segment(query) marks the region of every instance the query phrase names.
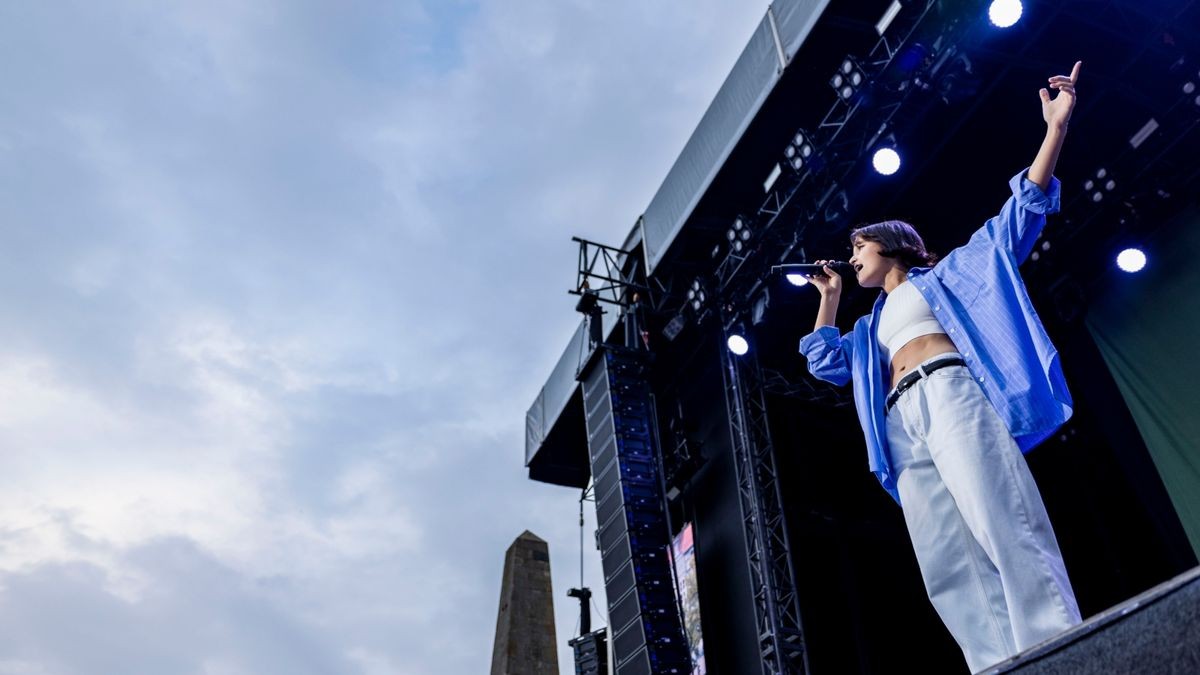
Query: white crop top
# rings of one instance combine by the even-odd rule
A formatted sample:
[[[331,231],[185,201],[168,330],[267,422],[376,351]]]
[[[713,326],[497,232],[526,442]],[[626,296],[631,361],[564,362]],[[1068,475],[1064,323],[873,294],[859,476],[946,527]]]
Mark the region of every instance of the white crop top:
[[[878,341],[885,361],[890,363],[892,355],[911,340],[924,335],[933,334],[945,334],[945,331],[935,318],[929,305],[912,282],[905,281],[888,294],[880,316],[877,332]]]

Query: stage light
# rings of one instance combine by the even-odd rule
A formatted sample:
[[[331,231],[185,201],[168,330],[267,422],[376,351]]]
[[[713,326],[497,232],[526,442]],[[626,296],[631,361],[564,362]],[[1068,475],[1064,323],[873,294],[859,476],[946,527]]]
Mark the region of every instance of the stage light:
[[[1018,0],[994,0],[989,7],[989,20],[996,26],[1000,28],[1007,28],[1012,26],[1021,18],[1023,11],[1022,3]]]
[[[764,322],[766,313],[770,305],[770,288],[764,287],[761,292],[754,300],[751,312],[751,321],[752,325],[757,326]]]
[[[699,313],[703,307],[706,301],[706,294],[699,278],[696,278],[692,283],[686,294],[687,299],[694,311]]]
[[[1123,271],[1129,273],[1133,273],[1141,271],[1145,267],[1147,260],[1145,255],[1140,249],[1134,248],[1127,248],[1119,253],[1116,259],[1118,267]]]
[[[668,341],[673,341],[680,334],[687,324],[687,320],[683,314],[676,314],[662,330],[662,334],[666,337]]]
[[[895,149],[890,147],[884,147],[877,150],[874,154],[872,159],[872,163],[876,171],[883,175],[891,175],[897,172],[901,164],[901,158]]]
[[[842,100],[848,101],[866,84],[866,76],[865,72],[852,57],[846,57],[839,68],[833,75],[829,81],[830,85]]]
[[[1116,181],[1111,177],[1106,169],[1102,167],[1096,170],[1095,179],[1090,178],[1085,181],[1083,185],[1085,191],[1089,193],[1090,198],[1093,202],[1098,203],[1104,199],[1105,193],[1114,191],[1117,185]]]
[[[733,334],[728,337],[727,341],[727,345],[730,351],[739,356],[744,355],[749,352],[749,344],[745,338],[738,334]]]
[[[1051,244],[1050,242],[1039,237],[1040,245],[1035,242],[1035,246],[1030,255],[1030,259],[1035,262],[1039,260],[1044,252],[1048,252],[1051,248]]]
[[[1150,118],[1129,140],[1131,147],[1136,149],[1159,128],[1159,124],[1156,119]]]
[[[808,284],[808,280],[803,274],[787,274],[785,278],[786,278],[788,282],[795,286],[800,287]]]
[[[784,151],[785,158],[788,166],[797,172],[801,171],[804,167],[807,161],[815,152],[815,146],[805,131],[799,130],[793,137]]]
[[[740,253],[753,236],[752,231],[747,220],[741,216],[737,216],[731,226],[726,232],[726,236],[733,251]]]
[[[764,192],[769,192],[783,171],[779,164],[775,164],[766,179],[764,180],[763,187]]]
[[[882,36],[895,18],[902,8],[901,0],[894,0],[876,25],[876,30],[878,35]]]

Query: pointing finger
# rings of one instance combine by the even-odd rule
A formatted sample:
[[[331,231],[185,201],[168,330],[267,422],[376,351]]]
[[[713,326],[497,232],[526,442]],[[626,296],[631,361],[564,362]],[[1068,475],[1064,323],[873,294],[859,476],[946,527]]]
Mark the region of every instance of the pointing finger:
[[[1077,61],[1074,65],[1071,74],[1070,79],[1073,84],[1077,82],[1081,67],[1082,61]]]

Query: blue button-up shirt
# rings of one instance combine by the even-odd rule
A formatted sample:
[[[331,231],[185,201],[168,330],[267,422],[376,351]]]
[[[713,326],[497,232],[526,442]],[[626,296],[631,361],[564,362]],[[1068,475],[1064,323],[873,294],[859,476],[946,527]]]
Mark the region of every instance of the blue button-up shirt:
[[[1060,183],[1053,177],[1046,193],[1028,179],[1025,170],[1010,181],[1012,193],[998,215],[987,221],[964,246],[957,248],[932,268],[911,268],[907,276],[920,292],[1023,452],[1028,451],[1054,432],[1071,414],[1072,402],[1056,351],[1032,305],[1017,266],[1030,254],[1048,214],[1059,211]],[[865,434],[870,469],[896,501],[900,501],[888,451],[885,414],[886,385],[890,384],[890,366],[882,358],[876,332],[886,294],[881,293],[871,313],[857,320],[852,331],[840,336],[836,327],[824,326],[801,339],[800,347],[814,376],[841,386],[853,378],[856,409]]]

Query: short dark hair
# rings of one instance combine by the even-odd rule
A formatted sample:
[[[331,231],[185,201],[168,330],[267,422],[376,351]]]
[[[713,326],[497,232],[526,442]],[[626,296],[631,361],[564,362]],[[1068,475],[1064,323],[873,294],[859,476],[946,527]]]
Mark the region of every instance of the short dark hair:
[[[889,220],[862,226],[853,230],[850,235],[851,242],[858,238],[879,243],[882,249],[880,255],[899,259],[906,267],[931,266],[937,262],[938,256],[926,250],[923,240],[911,224],[898,220]]]

